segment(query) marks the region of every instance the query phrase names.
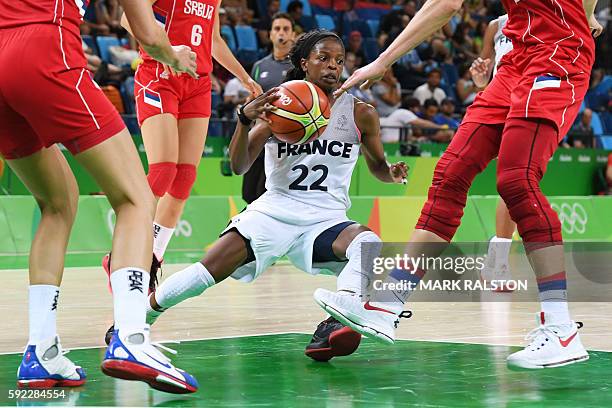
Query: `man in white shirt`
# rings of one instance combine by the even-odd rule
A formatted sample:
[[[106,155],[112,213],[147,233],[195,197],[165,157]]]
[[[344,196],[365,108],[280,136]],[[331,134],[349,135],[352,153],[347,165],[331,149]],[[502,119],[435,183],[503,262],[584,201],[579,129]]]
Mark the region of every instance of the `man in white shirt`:
[[[400,141],[400,135],[404,132],[408,132],[412,133],[410,127],[414,126],[423,129],[432,129],[441,130],[448,129],[448,126],[436,124],[428,120],[419,118],[411,109],[418,109],[420,106],[415,98],[408,97],[403,99],[401,108],[393,111],[389,116],[380,118],[381,132],[381,138],[383,143],[395,143]]]
[[[442,72],[438,69],[434,69],[428,73],[428,74],[426,83],[416,88],[413,94],[414,97],[418,99],[422,106],[427,99],[433,98],[440,104],[446,98],[446,94],[439,86],[442,76]]]

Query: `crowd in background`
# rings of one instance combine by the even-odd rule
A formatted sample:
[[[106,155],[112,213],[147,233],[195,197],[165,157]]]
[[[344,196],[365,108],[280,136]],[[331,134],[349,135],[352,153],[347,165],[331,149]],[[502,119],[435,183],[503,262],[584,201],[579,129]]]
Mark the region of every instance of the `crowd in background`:
[[[484,34],[489,22],[505,12],[499,0],[471,0],[465,2],[460,12],[445,26],[417,48],[401,58],[382,80],[366,91],[356,88],[351,93],[376,107],[381,117],[384,141],[413,140],[437,142],[448,142],[452,137],[466,108],[471,104],[479,90],[471,79],[469,68],[472,62],[482,51]],[[278,0],[223,0],[219,18],[226,40],[240,26],[252,27],[256,35],[258,49],[255,55],[236,52],[248,71],[254,61],[270,52],[269,32],[273,14],[284,10],[296,21],[295,29],[297,36],[324,23],[316,15],[330,15],[333,27],[344,39],[347,52],[343,78],[347,78],[356,69],[370,62],[391,43],[414,16],[424,1],[402,0],[361,3],[354,0],[320,3],[327,0],[313,0],[307,4],[311,15],[305,13],[304,2],[297,0],[282,3]],[[122,90],[124,105],[130,105],[133,95],[133,72],[137,64],[136,45],[121,26],[120,20],[122,12],[117,0],[91,0],[82,29],[83,38],[116,37],[121,40],[121,48],[114,47],[108,59],[101,58],[94,46],[84,45],[89,67],[98,83]],[[597,16],[605,30],[597,41],[597,57],[584,109],[564,142],[565,146],[592,147],[594,135],[603,132],[612,133],[612,120],[610,96],[612,89],[612,64],[609,58],[612,28],[609,1],[600,1]],[[244,102],[248,94],[237,80],[216,63],[213,72],[213,116],[221,118],[233,118],[235,106]],[[365,23],[360,9],[378,10],[378,17]],[[123,106],[126,112],[131,113],[129,106]]]

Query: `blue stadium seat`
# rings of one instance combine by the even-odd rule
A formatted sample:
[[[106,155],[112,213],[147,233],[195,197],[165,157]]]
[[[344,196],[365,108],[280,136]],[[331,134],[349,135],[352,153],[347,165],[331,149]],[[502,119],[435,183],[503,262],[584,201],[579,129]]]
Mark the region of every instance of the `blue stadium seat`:
[[[612,113],[610,112],[601,112],[602,113],[599,113],[603,126],[605,134],[612,134]]]
[[[300,24],[306,32],[317,28],[317,23],[316,19],[312,16],[302,16],[302,17],[299,22]]]
[[[368,18],[367,23],[370,29],[371,35],[372,37],[376,37],[378,33],[379,28],[380,20],[375,20],[369,19]]]
[[[224,38],[227,44],[231,51],[235,54],[237,49],[236,40],[236,38],[233,31],[231,27],[227,25],[223,25],[220,30],[221,34]]]
[[[372,61],[378,57],[379,51],[377,42],[375,38],[365,38],[364,43],[364,52],[368,63]]]
[[[105,61],[110,62],[110,55],[109,48],[113,46],[121,46],[119,39],[115,37],[105,36],[97,36],[96,39],[98,49],[100,57]]]
[[[246,64],[253,64],[259,57],[257,39],[255,31],[252,27],[244,25],[237,25],[235,29],[238,53],[237,54],[239,60]]]
[[[604,132],[602,122],[597,112],[593,112],[592,117],[591,125],[593,132],[595,136],[599,136],[603,134]]]
[[[335,25],[334,21],[332,17],[328,15],[317,15],[315,16],[317,23],[318,27],[322,29],[326,29],[331,31],[335,30]]]
[[[598,142],[600,148],[608,150],[612,150],[612,135],[603,135],[605,136],[600,136],[597,138]]]
[[[95,54],[98,54],[97,47],[97,46],[93,37],[89,35],[81,35],[82,38],[86,45],[93,50]]]
[[[307,16],[311,16],[313,15],[312,10],[310,4],[308,0],[298,0],[302,2],[303,8],[303,15]],[[284,12],[288,11],[287,10],[288,4],[293,0],[280,0],[280,10]]]

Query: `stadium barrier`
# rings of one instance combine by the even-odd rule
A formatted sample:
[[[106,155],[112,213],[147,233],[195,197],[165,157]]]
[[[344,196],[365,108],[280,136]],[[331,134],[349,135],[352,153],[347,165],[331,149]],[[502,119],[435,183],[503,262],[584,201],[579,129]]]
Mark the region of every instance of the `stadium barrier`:
[[[195,197],[189,199],[165,258],[170,262],[192,262],[200,258],[208,247],[214,242],[231,217],[243,209],[245,204],[238,196]],[[80,198],[77,218],[68,247],[67,266],[97,266],[102,256],[110,249],[112,231],[114,227],[114,214],[105,197],[84,196]],[[385,242],[401,242],[409,239],[425,197],[353,197],[348,216],[377,232]],[[0,269],[27,268],[27,256],[35,230],[40,218],[40,212],[31,196],[5,196],[0,198],[0,230],[5,231],[0,236]],[[564,236],[567,241],[581,241],[612,242],[612,197],[600,196],[583,197],[571,196],[551,197],[551,205],[560,215]],[[498,198],[494,196],[470,196],[468,202],[462,224],[457,233],[455,240],[460,242],[485,241],[495,234],[495,209]]]

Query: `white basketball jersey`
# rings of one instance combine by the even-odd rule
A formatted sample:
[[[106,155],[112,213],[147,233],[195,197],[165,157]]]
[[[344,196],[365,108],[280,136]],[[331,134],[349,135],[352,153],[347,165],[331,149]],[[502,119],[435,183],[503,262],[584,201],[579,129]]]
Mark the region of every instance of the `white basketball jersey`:
[[[508,15],[506,14],[501,16],[497,19],[498,27],[494,39],[495,59],[494,76],[497,71],[499,63],[503,56],[513,49],[512,41],[504,35],[502,31],[506,24],[508,20]]]
[[[324,209],[335,210],[346,210],[350,207],[349,190],[352,173],[358,159],[360,146],[360,133],[354,121],[354,111],[355,97],[345,92],[331,107],[331,115],[328,125],[320,137],[309,143],[298,145],[291,145],[280,141],[272,136],[265,145],[265,154],[266,190],[281,194],[300,202]]]

